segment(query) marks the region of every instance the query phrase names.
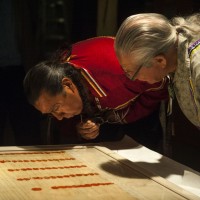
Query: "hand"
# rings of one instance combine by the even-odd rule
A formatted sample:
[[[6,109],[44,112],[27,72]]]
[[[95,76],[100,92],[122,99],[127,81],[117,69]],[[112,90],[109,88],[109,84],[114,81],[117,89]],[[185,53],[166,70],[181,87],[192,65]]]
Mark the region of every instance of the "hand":
[[[86,122],[82,122],[77,125],[77,130],[78,132],[81,136],[82,137],[85,139],[89,140],[90,139],[94,139],[99,135],[99,131],[100,125],[96,123],[91,121],[92,120],[87,120]]]

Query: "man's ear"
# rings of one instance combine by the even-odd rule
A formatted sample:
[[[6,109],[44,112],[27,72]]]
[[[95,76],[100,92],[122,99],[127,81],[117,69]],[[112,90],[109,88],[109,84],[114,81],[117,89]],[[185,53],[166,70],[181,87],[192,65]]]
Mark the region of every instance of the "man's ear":
[[[166,68],[167,62],[166,57],[163,55],[157,55],[159,56],[155,56],[153,59],[153,64],[163,69]]]
[[[65,76],[62,80],[62,84],[63,88],[66,87],[69,89],[73,90],[74,86],[74,85],[71,79],[70,79],[66,77]]]

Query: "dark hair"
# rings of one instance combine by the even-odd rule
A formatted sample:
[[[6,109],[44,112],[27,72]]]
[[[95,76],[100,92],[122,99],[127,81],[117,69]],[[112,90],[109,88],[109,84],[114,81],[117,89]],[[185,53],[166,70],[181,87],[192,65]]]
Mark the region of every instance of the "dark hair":
[[[45,91],[52,96],[58,94],[63,91],[62,90],[62,80],[65,76],[69,77],[73,80],[73,75],[72,75],[76,70],[71,66],[66,63],[64,64],[59,63],[50,61],[43,61],[35,66],[29,70],[25,77],[24,82],[24,91],[30,104],[34,105],[41,93],[41,92]]]
[[[38,64],[29,70],[24,79],[23,86],[24,84],[24,91],[27,98],[30,104],[34,105],[37,100],[43,91],[44,91],[53,96],[62,92],[63,91],[62,84],[62,80],[65,76],[66,77],[70,78],[77,88],[81,97],[83,104],[83,113],[87,113],[88,117],[89,116],[93,115],[93,109],[91,104],[89,100],[89,95],[88,90],[85,86],[82,79],[82,76],[79,69],[76,69],[75,67],[68,63],[62,63],[55,61],[50,60],[48,61],[44,61]]]

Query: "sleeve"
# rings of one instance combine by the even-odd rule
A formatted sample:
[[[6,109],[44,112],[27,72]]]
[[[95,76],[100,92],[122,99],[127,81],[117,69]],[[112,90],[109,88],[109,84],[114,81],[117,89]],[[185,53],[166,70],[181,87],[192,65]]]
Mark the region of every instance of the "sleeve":
[[[131,123],[148,116],[149,115],[160,108],[160,104],[162,100],[168,101],[168,91],[165,89],[162,90],[156,92],[148,93],[147,93],[140,96],[130,105],[129,110],[125,118],[125,122],[127,123]]]
[[[197,118],[198,124],[195,125],[199,127],[200,121],[200,86],[199,88],[200,84],[200,62],[199,64],[200,56],[200,51],[197,55],[197,53],[194,55],[192,61],[191,59],[191,63],[193,70],[192,76],[195,78],[193,78],[194,80],[194,84],[192,84],[192,87],[194,95],[194,100],[196,107],[197,114]]]
[[[131,123],[146,117],[151,114],[155,111],[159,109],[160,109],[160,105],[163,100],[167,102],[169,98],[167,86],[168,86],[168,81],[166,81],[162,87],[156,90],[148,90],[138,95],[136,95],[131,99],[125,103],[111,110],[110,111],[109,116],[107,113],[106,119],[107,117],[107,121],[114,121],[123,124],[127,123]]]

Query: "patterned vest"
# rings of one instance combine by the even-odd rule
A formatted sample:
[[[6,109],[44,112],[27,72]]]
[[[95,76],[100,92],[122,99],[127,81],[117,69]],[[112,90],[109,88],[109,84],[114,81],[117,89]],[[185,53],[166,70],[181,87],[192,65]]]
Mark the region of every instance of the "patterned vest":
[[[191,123],[200,128],[200,40],[198,40],[198,38],[193,39],[193,41],[189,44],[187,39],[179,33],[178,55],[178,66],[174,75],[173,84],[174,91],[178,102],[181,109],[184,114]]]

